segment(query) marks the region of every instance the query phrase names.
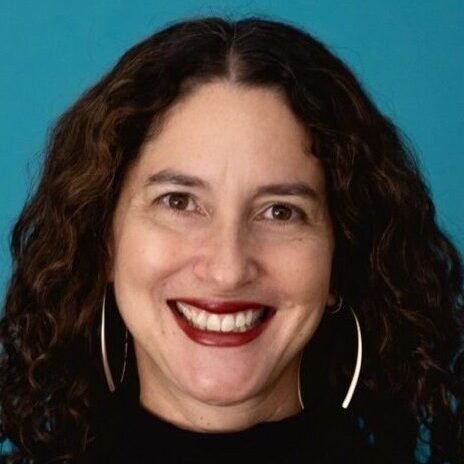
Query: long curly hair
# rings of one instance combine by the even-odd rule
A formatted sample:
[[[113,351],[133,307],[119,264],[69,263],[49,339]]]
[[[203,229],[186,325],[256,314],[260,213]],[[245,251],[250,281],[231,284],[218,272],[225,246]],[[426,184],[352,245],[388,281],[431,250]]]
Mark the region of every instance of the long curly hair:
[[[188,96],[202,84],[223,79],[247,87],[265,87],[280,92],[313,139],[312,150],[325,167],[329,205],[336,238],[332,285],[357,312],[364,335],[364,356],[360,382],[350,408],[377,462],[415,462],[418,437],[427,443],[430,463],[464,463],[464,425],[463,286],[461,262],[457,250],[436,223],[434,206],[410,149],[393,123],[377,109],[351,71],[318,40],[296,26],[265,18],[252,17],[236,20],[209,16],[172,23],[127,51],[108,74],[86,92],[59,119],[52,130],[39,182],[12,230],[11,244],[13,267],[0,326],[0,442],[9,440],[12,445],[6,463],[72,462],[101,434],[105,418],[111,415],[113,400],[105,385],[98,345],[99,314],[106,281],[106,267],[110,253],[107,239],[122,183],[147,138],[156,136],[170,107]],[[353,369],[353,321],[344,315],[324,317],[305,354],[305,373],[317,368],[318,375],[311,378],[311,398],[318,410],[340,402]]]

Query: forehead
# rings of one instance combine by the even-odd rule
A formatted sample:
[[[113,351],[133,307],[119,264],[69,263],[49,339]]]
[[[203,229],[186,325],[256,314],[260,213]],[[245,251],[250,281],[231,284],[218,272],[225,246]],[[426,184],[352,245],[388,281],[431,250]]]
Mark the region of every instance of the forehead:
[[[323,188],[323,171],[319,160],[310,153],[311,140],[309,132],[290,110],[283,96],[274,90],[266,88],[245,87],[226,82],[215,82],[202,85],[191,95],[169,109],[159,132],[147,140],[141,150],[135,173],[141,176],[165,169],[184,169],[190,174],[200,177],[221,180],[235,176],[241,182],[276,182],[287,179],[310,181],[315,188]]]

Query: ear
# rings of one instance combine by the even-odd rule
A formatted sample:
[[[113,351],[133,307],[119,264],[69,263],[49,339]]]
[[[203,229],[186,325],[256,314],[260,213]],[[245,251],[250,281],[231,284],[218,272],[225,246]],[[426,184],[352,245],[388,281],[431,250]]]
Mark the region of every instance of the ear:
[[[326,306],[334,306],[337,302],[338,301],[334,294],[329,292],[326,304]]]

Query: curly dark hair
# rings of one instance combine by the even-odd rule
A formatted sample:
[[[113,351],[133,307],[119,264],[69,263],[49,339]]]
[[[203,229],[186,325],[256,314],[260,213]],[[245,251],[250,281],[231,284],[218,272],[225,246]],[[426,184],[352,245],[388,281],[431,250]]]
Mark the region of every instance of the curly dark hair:
[[[335,233],[333,286],[358,313],[364,336],[364,358],[360,382],[350,408],[368,439],[375,462],[414,463],[417,440],[424,431],[430,450],[429,463],[464,463],[464,358],[461,341],[464,328],[462,264],[457,250],[436,223],[434,206],[410,149],[393,123],[377,109],[350,70],[319,41],[296,26],[265,18],[254,17],[237,20],[209,16],[172,23],[127,51],[113,68],[61,116],[52,131],[40,180],[13,229],[11,243],[13,269],[0,326],[0,340],[3,346],[0,361],[0,440],[13,444],[7,463],[72,462],[100,435],[105,418],[110,416],[113,400],[105,385],[98,345],[99,313],[106,280],[109,252],[107,239],[121,186],[144,141],[158,132],[169,108],[205,83],[223,79],[245,87],[266,87],[282,93],[293,112],[311,134],[314,154],[322,161],[327,179],[329,205]],[[341,316],[329,322],[325,316],[305,354],[306,371],[316,367],[321,374],[311,380],[311,398],[321,411],[330,404],[339,404],[353,368],[353,353],[345,347],[352,345],[353,321]],[[137,384],[124,394],[136,394]],[[333,331],[351,336],[333,337]]]

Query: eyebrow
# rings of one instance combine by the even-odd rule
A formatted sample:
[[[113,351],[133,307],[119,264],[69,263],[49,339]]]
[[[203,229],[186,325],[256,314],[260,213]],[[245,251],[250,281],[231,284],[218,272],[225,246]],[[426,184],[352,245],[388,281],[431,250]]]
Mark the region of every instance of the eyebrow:
[[[297,196],[315,201],[319,200],[319,196],[315,190],[309,185],[303,182],[294,182],[292,183],[275,183],[263,185],[257,188],[254,195],[256,197],[267,195]],[[156,184],[173,184],[191,187],[201,188],[205,190],[210,190],[209,184],[199,177],[188,175],[181,172],[169,169],[166,169],[149,176],[145,184],[146,187]]]

